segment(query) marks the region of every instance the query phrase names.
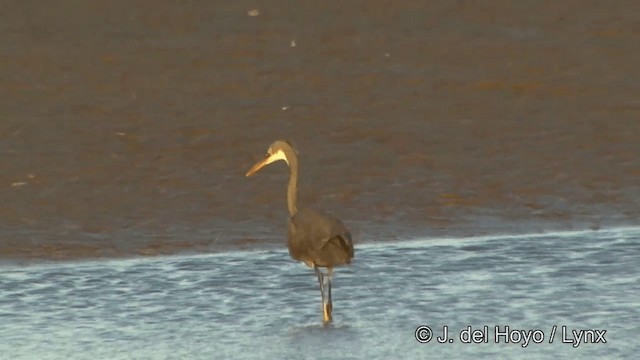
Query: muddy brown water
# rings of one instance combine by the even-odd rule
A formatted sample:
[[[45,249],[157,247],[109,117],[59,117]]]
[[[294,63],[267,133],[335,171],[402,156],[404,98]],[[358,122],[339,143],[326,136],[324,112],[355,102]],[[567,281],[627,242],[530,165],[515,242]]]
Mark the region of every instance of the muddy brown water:
[[[357,242],[499,233],[518,233],[637,224],[640,219],[640,3],[626,0],[609,4],[582,1],[410,2],[379,1],[336,3],[273,1],[256,6],[252,1],[222,2],[114,1],[103,3],[64,1],[56,2],[5,2],[0,8],[0,258],[47,258],[108,257],[222,250],[283,245],[286,228],[285,188],[288,174],[284,164],[273,165],[248,180],[243,175],[274,139],[288,138],[297,146],[301,159],[300,202],[337,214],[351,229]]]

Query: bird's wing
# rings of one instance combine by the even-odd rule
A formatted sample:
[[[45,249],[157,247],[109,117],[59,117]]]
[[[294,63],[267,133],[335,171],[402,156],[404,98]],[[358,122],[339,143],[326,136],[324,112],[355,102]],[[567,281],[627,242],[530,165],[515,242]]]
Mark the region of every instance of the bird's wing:
[[[320,266],[330,266],[326,264],[337,264],[348,263],[353,256],[353,246],[351,236],[347,228],[337,219],[326,214],[310,209],[304,209],[299,211],[295,216],[291,218],[289,233],[289,239],[290,251],[298,257],[312,260]]]
[[[307,241],[312,241],[317,244],[321,240],[325,240],[337,235],[348,232],[347,228],[337,219],[329,215],[308,208],[298,211],[297,214],[290,219],[296,229],[303,237],[308,238]]]

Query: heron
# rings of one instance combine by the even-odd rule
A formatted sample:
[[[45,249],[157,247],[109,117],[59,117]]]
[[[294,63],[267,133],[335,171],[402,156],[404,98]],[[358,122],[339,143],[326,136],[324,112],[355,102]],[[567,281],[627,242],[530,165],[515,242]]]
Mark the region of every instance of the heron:
[[[294,259],[302,262],[314,270],[319,282],[322,296],[323,323],[327,324],[332,321],[331,279],[334,267],[350,264],[354,254],[354,250],[350,232],[341,221],[325,213],[307,208],[297,208],[298,158],[297,153],[290,141],[284,140],[277,140],[270,145],[264,158],[251,167],[245,175],[249,177],[265,166],[281,160],[287,164],[290,170],[287,192],[287,204],[289,213],[288,226],[288,239],[287,243],[290,256]],[[325,267],[326,273],[320,269]]]

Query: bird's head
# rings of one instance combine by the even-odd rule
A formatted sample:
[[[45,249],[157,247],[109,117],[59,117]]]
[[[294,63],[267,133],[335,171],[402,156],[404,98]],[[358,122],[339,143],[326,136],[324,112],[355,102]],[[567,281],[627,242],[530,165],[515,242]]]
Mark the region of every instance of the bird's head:
[[[249,169],[245,175],[247,177],[251,176],[263,167],[279,160],[282,160],[289,164],[289,160],[287,157],[287,153],[291,154],[294,152],[292,144],[288,141],[284,140],[277,140],[270,145],[264,158],[256,163],[256,164]]]

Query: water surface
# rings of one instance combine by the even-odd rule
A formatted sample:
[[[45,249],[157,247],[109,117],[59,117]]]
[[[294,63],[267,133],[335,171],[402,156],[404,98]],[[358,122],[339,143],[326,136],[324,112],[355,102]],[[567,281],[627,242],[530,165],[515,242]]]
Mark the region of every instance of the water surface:
[[[513,358],[552,356],[562,358],[636,358],[640,351],[637,340],[640,324],[640,228],[623,228],[597,231],[492,237],[431,239],[362,245],[356,249],[356,260],[351,267],[337,270],[334,280],[334,323],[328,327],[321,326],[320,294],[312,271],[290,259],[285,250],[254,251],[118,260],[21,265],[5,263],[0,270],[0,354],[9,359],[267,359],[286,358],[315,359],[418,359],[438,357]],[[494,343],[494,326],[542,331],[546,339],[542,344]],[[582,344],[577,347],[562,342],[560,328],[606,330],[606,344]],[[447,324],[454,343],[419,343],[413,336],[417,327],[430,326],[436,334]],[[457,335],[468,326],[479,329],[486,325],[490,328],[489,344],[463,344]],[[558,326],[555,342],[548,344],[552,326]]]

